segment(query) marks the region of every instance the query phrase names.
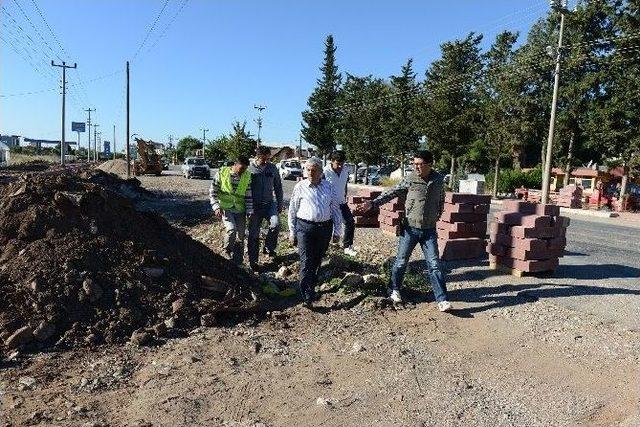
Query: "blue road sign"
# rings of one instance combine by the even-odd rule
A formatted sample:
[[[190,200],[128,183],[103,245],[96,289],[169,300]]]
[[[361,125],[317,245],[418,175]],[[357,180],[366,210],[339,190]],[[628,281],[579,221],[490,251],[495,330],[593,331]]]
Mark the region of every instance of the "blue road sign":
[[[85,132],[85,123],[83,122],[72,122],[72,131],[81,132]]]

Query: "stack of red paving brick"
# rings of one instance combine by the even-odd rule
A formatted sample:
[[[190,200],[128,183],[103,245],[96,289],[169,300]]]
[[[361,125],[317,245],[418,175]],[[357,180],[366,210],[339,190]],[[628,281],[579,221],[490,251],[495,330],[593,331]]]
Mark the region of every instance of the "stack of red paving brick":
[[[491,268],[505,267],[511,270],[513,274],[531,273],[551,271],[555,270],[558,265],[558,259],[563,255],[566,244],[566,229],[569,224],[569,218],[560,216],[558,206],[538,204],[513,200],[503,202],[503,210],[496,214],[497,222],[491,223],[490,234],[490,242],[487,246]]]
[[[582,189],[574,185],[570,185],[560,189],[556,204],[559,206],[569,208],[582,208]]]
[[[382,192],[378,190],[366,189],[363,188],[358,191],[355,196],[348,196],[348,205],[354,215],[355,227],[379,227],[378,216],[379,211],[377,208],[370,211],[363,215],[357,213],[356,209],[358,206],[366,201],[371,201],[378,197]]]
[[[378,218],[380,224],[380,228],[382,231],[395,236],[399,236],[401,231],[403,220],[404,222],[405,198],[394,198],[389,202],[381,206]]]
[[[484,255],[486,248],[487,215],[489,211],[491,199],[491,195],[481,195],[457,193],[446,193],[444,210],[437,224],[438,244],[441,260],[453,260],[477,258]]]

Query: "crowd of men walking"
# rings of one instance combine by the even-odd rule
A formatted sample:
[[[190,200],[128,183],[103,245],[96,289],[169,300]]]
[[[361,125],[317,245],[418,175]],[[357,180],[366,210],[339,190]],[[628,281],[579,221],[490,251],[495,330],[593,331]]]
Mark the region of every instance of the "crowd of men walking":
[[[300,259],[299,290],[305,306],[311,307],[317,297],[315,290],[318,283],[318,270],[331,242],[338,244],[342,238],[343,252],[353,258],[358,254],[353,246],[355,227],[353,215],[347,203],[347,192],[350,170],[345,164],[345,152],[337,151],[330,156],[330,163],[323,167],[323,161],[315,156],[305,162],[307,178],[296,183],[291,196],[288,211],[289,241],[297,248]],[[262,252],[274,260],[280,227],[280,214],[285,210],[282,183],[276,167],[270,161],[271,155],[269,147],[260,146],[252,162],[246,157],[240,156],[231,167],[223,167],[214,175],[210,190],[210,200],[215,216],[221,219],[225,229],[224,250],[228,258],[238,265],[243,265],[245,236],[248,223],[248,253],[249,269],[255,272],[259,270],[260,232],[264,220],[269,224]],[[448,311],[452,308],[447,298],[446,284],[438,254],[436,223],[444,208],[444,183],[442,175],[432,169],[433,157],[431,152],[425,150],[415,153],[413,161],[413,171],[398,184],[375,199],[358,206],[360,214],[378,207],[397,197],[406,198],[406,210],[396,258],[391,271],[388,297],[396,303],[402,302],[401,287],[409,259],[415,247],[420,244],[439,311]]]

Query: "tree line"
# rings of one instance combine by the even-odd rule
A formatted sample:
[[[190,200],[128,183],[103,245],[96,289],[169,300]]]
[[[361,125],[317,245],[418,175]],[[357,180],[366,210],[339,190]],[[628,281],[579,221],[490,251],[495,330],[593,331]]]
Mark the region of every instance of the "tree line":
[[[181,162],[186,157],[193,155],[199,150],[203,150],[204,157],[211,163],[238,158],[240,156],[253,157],[258,142],[246,128],[246,122],[241,122],[237,121],[232,124],[232,130],[227,134],[223,134],[203,142],[203,140],[191,136],[187,136],[179,140],[176,146],[175,151],[176,158]],[[173,156],[172,152],[169,156]]]
[[[441,54],[424,72],[424,78],[419,79],[410,58],[401,68],[398,74],[389,77],[344,75],[338,70],[335,41],[331,35],[326,38],[321,74],[302,114],[302,136],[322,154],[328,154],[340,144],[352,161],[368,164],[402,163],[408,153],[422,145],[433,151],[438,161],[436,168],[449,170],[452,176],[466,172],[494,173],[494,193],[497,189],[500,168],[514,169],[544,167],[559,29],[559,11],[553,10],[534,24],[524,39],[516,32],[506,30],[498,34],[486,50],[482,50],[483,35],[471,32],[465,37],[440,44]],[[640,3],[636,0],[602,0],[578,3],[574,10],[565,12],[564,46],[561,50],[560,86],[553,146],[553,165],[569,171],[580,165],[593,163],[624,167],[625,175],[640,176],[640,121],[637,100],[640,96]]]

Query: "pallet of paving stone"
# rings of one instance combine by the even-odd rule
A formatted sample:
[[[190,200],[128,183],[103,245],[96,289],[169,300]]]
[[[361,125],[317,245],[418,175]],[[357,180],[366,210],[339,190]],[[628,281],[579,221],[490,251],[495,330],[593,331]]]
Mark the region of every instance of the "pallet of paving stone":
[[[547,271],[553,271],[557,268],[559,260],[564,254],[564,249],[566,245],[566,229],[570,223],[569,218],[560,216],[560,208],[555,205],[544,205],[515,200],[503,201],[503,210],[495,214],[496,221],[490,225],[490,241],[486,249],[489,255],[491,269],[508,269],[515,275],[521,275],[525,273],[539,273]]]

